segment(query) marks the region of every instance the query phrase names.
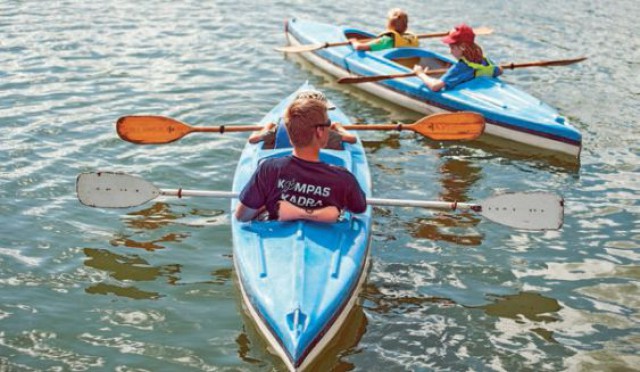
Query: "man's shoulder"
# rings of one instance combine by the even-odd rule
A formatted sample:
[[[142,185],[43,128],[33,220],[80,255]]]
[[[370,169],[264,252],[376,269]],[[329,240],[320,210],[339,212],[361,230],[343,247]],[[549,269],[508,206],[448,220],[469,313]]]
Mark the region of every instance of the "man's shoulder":
[[[337,173],[342,179],[342,177],[346,177],[355,179],[355,177],[352,172],[343,166],[339,165],[324,163],[327,167],[335,173]]]
[[[258,163],[258,168],[262,170],[268,169],[268,170],[281,168],[289,164],[291,160],[291,156],[285,156],[283,157],[271,157],[260,160],[259,165]]]

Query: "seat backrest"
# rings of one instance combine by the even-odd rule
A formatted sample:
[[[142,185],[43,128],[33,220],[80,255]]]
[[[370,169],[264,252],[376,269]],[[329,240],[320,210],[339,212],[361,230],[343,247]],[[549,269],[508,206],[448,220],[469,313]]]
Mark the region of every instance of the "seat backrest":
[[[280,118],[277,124],[276,131],[275,140],[275,144],[274,149],[282,148],[291,148],[292,146],[282,118]]]

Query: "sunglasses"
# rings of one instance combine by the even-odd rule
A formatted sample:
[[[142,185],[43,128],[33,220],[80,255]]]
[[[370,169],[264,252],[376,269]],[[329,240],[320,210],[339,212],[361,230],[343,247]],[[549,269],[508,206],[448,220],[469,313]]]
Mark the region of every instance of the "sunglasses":
[[[326,119],[328,120],[324,123],[320,124],[315,124],[314,127],[330,127],[331,125],[331,119]]]

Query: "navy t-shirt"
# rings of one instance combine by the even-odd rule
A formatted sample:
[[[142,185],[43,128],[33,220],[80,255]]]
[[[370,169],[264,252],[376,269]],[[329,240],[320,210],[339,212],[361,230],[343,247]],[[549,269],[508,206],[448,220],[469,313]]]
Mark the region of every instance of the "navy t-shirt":
[[[354,175],[344,168],[321,162],[309,162],[291,155],[284,157],[267,159],[261,163],[241,193],[239,199],[247,207],[257,209],[265,205],[269,214],[269,219],[277,219],[277,201],[285,200],[299,207],[306,209],[317,209],[329,206],[334,206],[341,210],[345,209],[355,213],[363,213],[366,209],[366,196],[360,187]]]

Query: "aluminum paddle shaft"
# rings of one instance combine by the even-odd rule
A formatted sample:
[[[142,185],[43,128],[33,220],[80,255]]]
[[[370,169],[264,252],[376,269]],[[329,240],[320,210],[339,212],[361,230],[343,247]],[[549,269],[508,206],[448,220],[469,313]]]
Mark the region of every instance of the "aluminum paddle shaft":
[[[522,193],[509,193],[492,196],[476,204],[437,201],[367,198],[368,205],[385,206],[412,207],[445,210],[469,210],[480,214],[490,220],[514,228],[532,230],[556,230],[562,226],[564,213],[564,202],[561,197],[552,193],[542,192],[526,192]],[[120,173],[104,172],[96,173],[83,173],[78,176],[76,186],[78,198],[82,204],[94,207],[117,208],[135,207],[143,204],[160,196],[238,198],[238,193],[226,191],[189,190],[181,189],[160,189],[142,178]]]

